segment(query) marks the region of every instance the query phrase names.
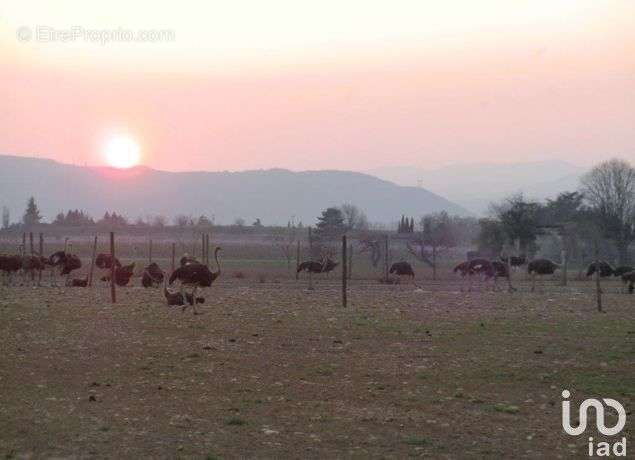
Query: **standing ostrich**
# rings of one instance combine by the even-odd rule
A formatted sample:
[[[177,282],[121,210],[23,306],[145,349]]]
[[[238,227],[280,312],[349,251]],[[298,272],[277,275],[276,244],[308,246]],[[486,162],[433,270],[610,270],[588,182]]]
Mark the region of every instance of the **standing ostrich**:
[[[598,262],[594,262],[589,265],[587,269],[586,276],[589,277],[595,274],[598,269],[599,265],[599,273],[601,278],[608,277],[614,275],[614,270],[612,266],[608,262],[604,261],[600,261]]]
[[[298,265],[297,269],[297,273],[304,271],[308,273],[327,273],[327,275],[337,267],[340,264],[336,262],[327,257],[326,259],[322,259],[320,262],[316,261],[305,261]]]
[[[160,268],[157,263],[153,262],[146,267],[143,272],[142,277],[142,286],[148,288],[146,287],[150,287],[159,286],[164,280],[164,272]]]
[[[22,258],[18,255],[0,255],[0,269],[4,275],[4,280],[6,285],[10,285],[12,280],[13,273],[19,272],[22,267]]]
[[[621,277],[622,280],[625,285],[628,283],[628,292],[632,295],[635,289],[635,271],[631,271],[631,272],[624,273]]]
[[[399,280],[400,281],[402,276],[409,276],[414,285],[415,274],[412,267],[408,262],[404,261],[400,261],[392,264],[389,270],[389,274],[395,274],[400,277]]]
[[[115,285],[122,287],[127,286],[130,280],[134,274],[134,268],[136,264],[134,262],[130,264],[123,266],[115,266]],[[110,282],[111,278],[110,272],[101,278],[101,281]]]
[[[560,268],[560,265],[548,259],[535,259],[528,264],[528,272],[532,279],[532,286],[531,291],[534,292],[536,284],[536,276],[553,275],[556,270]]]
[[[171,275],[169,279],[169,285],[172,285],[175,280],[179,280],[181,284],[180,289],[181,294],[193,308],[193,313],[198,314],[196,307],[196,292],[198,288],[210,287],[215,280],[221,275],[221,269],[218,257],[218,252],[222,249],[217,246],[214,252],[214,257],[218,268],[216,272],[212,272],[206,265],[196,262],[186,264],[176,269]],[[187,285],[193,288],[190,296],[183,295],[184,289]],[[184,305],[181,311],[185,311],[188,305]]]

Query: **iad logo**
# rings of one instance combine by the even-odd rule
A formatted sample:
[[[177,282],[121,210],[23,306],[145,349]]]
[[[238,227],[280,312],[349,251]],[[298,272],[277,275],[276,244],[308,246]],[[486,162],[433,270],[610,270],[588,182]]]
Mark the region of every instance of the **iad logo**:
[[[588,409],[591,407],[595,409],[597,430],[603,435],[608,436],[614,436],[622,431],[626,423],[626,412],[623,406],[616,400],[603,397],[602,401],[595,399],[587,399],[583,401],[579,408],[579,424],[576,428],[571,426],[570,403],[568,399],[571,395],[567,389],[562,392],[563,401],[562,404],[562,425],[565,432],[570,435],[577,436],[585,432],[587,427],[588,413]],[[592,437],[589,437],[589,456],[610,456],[612,451],[615,456],[626,456],[626,438],[624,437],[619,441],[615,442],[612,447],[608,442],[600,442],[594,446]],[[618,415],[618,420],[616,425],[608,428],[605,424],[604,404],[616,410]]]

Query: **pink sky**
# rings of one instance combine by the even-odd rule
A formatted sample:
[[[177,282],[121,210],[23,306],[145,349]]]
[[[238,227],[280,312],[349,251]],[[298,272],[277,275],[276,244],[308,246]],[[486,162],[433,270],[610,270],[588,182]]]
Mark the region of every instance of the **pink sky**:
[[[343,169],[364,170],[384,165],[408,164],[433,167],[455,163],[526,161],[555,158],[584,165],[613,156],[635,157],[635,1],[596,1],[587,10],[574,8],[548,9],[557,2],[536,2],[545,6],[530,20],[520,22],[509,12],[498,17],[463,17],[450,27],[419,34],[416,24],[404,23],[402,34],[398,23],[379,31],[372,22],[360,29],[352,16],[349,24],[342,18],[341,29],[308,32],[294,28],[274,36],[270,28],[260,32],[267,47],[249,49],[251,41],[217,49],[211,46],[219,37],[193,35],[192,27],[183,27],[196,15],[175,17],[176,43],[161,45],[108,44],[78,47],[62,44],[16,42],[15,30],[21,23],[33,27],[26,12],[0,26],[0,153],[47,157],[65,162],[102,164],[104,143],[113,132],[126,133],[140,144],[144,165],[166,170],[234,170],[279,167],[294,169]],[[157,20],[157,27],[170,27],[169,12]],[[429,18],[418,10],[423,30]],[[392,19],[406,21],[408,11]],[[432,13],[453,16],[451,10]],[[45,18],[56,25],[59,16]]]

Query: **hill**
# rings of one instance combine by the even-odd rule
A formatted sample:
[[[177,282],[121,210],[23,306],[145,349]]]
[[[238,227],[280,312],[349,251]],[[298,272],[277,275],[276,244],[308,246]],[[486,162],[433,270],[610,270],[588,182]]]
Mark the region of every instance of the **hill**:
[[[0,205],[9,206],[13,222],[22,215],[28,196],[34,196],[46,220],[50,221],[61,210],[82,209],[95,217],[101,217],[105,211],[116,211],[132,219],[160,214],[170,218],[178,214],[213,216],[218,224],[232,223],[236,218],[243,218],[249,223],[257,217],[265,224],[285,224],[292,216],[306,224],[312,224],[324,208],[348,202],[355,204],[366,212],[371,222],[395,222],[401,214],[416,216],[445,210],[452,214],[468,215],[465,209],[423,188],[401,186],[366,174],[344,171],[312,171],[296,172],[280,169],[234,172],[169,172],[140,167],[123,170],[101,167],[87,167],[64,164],[45,159],[10,156],[0,156]]]

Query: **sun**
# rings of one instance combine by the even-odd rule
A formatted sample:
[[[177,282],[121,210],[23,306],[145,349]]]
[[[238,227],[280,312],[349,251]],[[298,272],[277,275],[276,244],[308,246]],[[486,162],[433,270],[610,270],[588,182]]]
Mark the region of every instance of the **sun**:
[[[104,156],[108,165],[117,168],[129,168],[137,165],[140,161],[140,148],[138,143],[133,139],[127,136],[118,135],[107,140],[104,146]]]

